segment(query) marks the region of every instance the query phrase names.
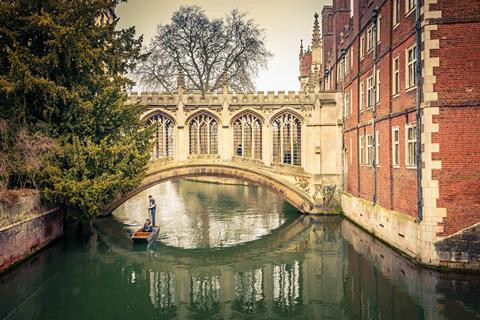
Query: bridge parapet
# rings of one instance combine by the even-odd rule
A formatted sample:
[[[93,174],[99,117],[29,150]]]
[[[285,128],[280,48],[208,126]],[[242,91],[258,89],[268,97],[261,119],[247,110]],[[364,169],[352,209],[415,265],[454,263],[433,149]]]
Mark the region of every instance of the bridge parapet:
[[[169,93],[147,92],[131,92],[127,99],[127,103],[132,104],[139,103],[143,105],[156,106],[176,106],[180,101],[186,106],[222,106],[225,101],[232,105],[272,105],[276,104],[303,105],[314,104],[317,99],[323,104],[327,105],[336,103],[337,93],[333,92],[327,92],[315,93],[300,91],[277,91],[258,91],[254,92],[239,93],[229,92],[225,94],[221,93],[207,93],[195,92],[179,94],[178,92]]]

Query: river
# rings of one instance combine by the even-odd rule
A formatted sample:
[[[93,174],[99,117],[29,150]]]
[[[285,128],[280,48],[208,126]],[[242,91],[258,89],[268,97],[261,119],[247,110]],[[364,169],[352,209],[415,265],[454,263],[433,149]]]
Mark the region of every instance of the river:
[[[115,211],[113,216],[96,220],[92,229],[84,228],[82,232],[70,225],[66,227],[65,237],[9,272],[0,277],[0,319],[314,319],[480,319],[480,276],[437,272],[417,266],[342,217],[316,217],[299,215],[294,208],[273,193],[256,186],[224,185],[178,180],[157,185],[133,197]],[[157,241],[150,246],[134,246],[128,237],[128,232],[147,219],[147,197],[150,193],[157,201],[157,221],[161,227]]]

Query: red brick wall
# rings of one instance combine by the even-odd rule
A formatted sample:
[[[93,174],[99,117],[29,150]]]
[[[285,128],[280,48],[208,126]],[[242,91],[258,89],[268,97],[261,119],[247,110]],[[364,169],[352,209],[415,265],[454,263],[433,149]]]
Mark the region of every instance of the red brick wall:
[[[447,209],[447,217],[443,219],[444,231],[441,236],[450,235],[474,224],[480,222],[480,145],[479,141],[480,135],[480,105],[472,107],[441,107],[439,116],[434,117],[439,124],[440,132],[433,135],[433,143],[440,143],[440,152],[433,155],[433,159],[440,159],[442,163],[442,169],[433,171],[433,179],[438,180],[440,197],[436,206]]]
[[[442,10],[442,18],[435,21],[438,25],[438,31],[432,33],[432,37],[440,40],[440,49],[433,52],[433,56],[439,58],[440,66],[434,69],[434,74],[436,78],[434,89],[438,94],[438,100],[437,104],[440,108],[440,114],[434,117],[434,122],[439,124],[439,132],[432,135],[433,143],[439,143],[439,152],[432,155],[434,160],[440,160],[442,165],[441,170],[433,170],[433,179],[437,179],[439,184],[439,198],[436,205],[441,208],[446,208],[447,214],[442,223],[445,231],[440,236],[447,236],[480,222],[480,68],[480,15],[478,11],[478,1],[462,1],[460,6],[457,1],[445,0],[439,0],[435,8]]]

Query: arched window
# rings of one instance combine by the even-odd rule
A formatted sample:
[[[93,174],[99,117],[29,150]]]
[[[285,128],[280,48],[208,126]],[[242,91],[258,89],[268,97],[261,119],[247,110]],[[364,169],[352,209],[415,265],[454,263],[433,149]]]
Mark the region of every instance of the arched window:
[[[262,159],[262,123],[260,119],[252,114],[245,114],[238,117],[233,123],[234,137],[234,155],[255,159]]]
[[[301,165],[301,121],[293,114],[287,112],[279,115],[272,121],[273,143],[273,162],[296,165]]]
[[[155,126],[154,138],[154,147],[152,153],[152,159],[157,159],[162,158],[173,157],[173,132],[174,124],[172,120],[162,114],[158,114],[153,116],[148,119],[148,123]]]
[[[190,120],[188,127],[189,127],[190,149],[190,154],[218,154],[218,123],[216,119],[209,115],[201,113]]]

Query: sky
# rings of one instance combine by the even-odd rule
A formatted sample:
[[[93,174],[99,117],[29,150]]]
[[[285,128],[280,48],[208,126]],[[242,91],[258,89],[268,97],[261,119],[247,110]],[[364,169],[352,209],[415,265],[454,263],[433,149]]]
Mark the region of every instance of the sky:
[[[332,2],[328,0],[195,0],[131,0],[118,6],[116,12],[120,19],[119,26],[124,27],[135,26],[138,34],[144,34],[144,45],[148,45],[156,30],[157,24],[168,24],[172,15],[181,5],[197,5],[203,8],[209,17],[223,17],[234,9],[249,13],[249,16],[264,28],[266,33],[266,45],[268,50],[273,53],[273,57],[269,60],[268,69],[260,71],[259,76],[255,81],[257,90],[263,91],[294,90],[299,90],[298,72],[299,64],[298,57],[299,53],[300,39],[304,39],[304,47],[311,45],[312,31],[315,11],[321,14],[323,6]]]

